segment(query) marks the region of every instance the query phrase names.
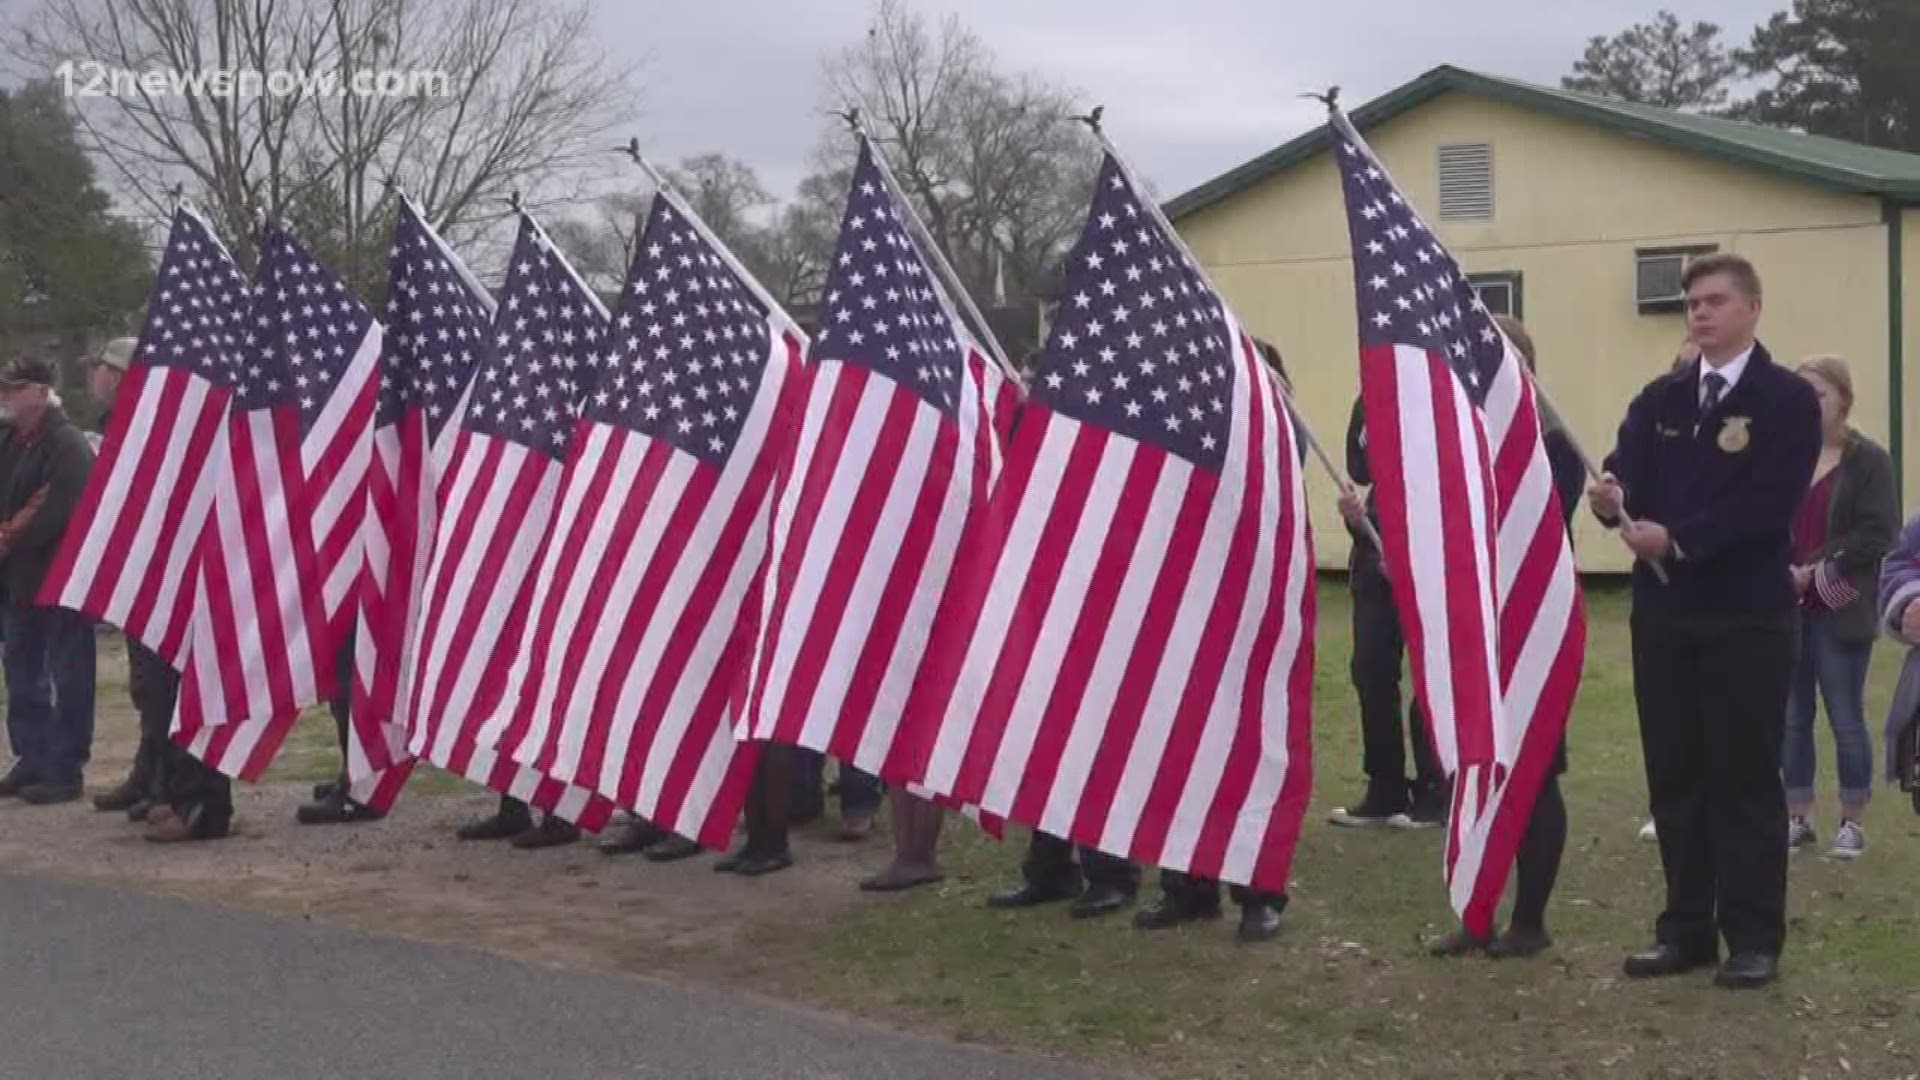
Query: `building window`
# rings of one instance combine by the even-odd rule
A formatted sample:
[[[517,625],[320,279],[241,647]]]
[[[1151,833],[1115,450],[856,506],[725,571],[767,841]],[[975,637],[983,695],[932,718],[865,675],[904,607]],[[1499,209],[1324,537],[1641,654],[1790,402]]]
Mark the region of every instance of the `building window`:
[[[1442,220],[1490,220],[1494,213],[1493,158],[1490,143],[1445,145],[1439,147],[1439,215]]]
[[[1517,319],[1523,319],[1523,276],[1519,271],[1469,274],[1469,282],[1486,308],[1495,315],[1507,315]]]
[[[1688,246],[1639,249],[1635,253],[1635,303],[1640,314],[1645,315],[1678,313],[1685,310],[1685,292],[1683,280],[1688,265],[1694,260],[1718,250],[1717,245],[1694,245]]]

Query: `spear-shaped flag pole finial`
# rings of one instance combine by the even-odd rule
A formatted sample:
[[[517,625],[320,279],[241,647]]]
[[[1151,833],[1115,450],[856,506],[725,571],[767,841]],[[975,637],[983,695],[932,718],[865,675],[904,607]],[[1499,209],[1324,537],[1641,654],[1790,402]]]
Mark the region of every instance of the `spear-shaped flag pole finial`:
[[[1328,88],[1326,92],[1322,94],[1308,93],[1298,96],[1319,101],[1331,112],[1337,109],[1340,90],[1338,84]]]
[[[1095,135],[1100,135],[1102,131],[1102,122],[1104,111],[1104,105],[1096,105],[1087,115],[1075,118],[1090,128]]]
[[[847,124],[850,131],[858,136],[864,134],[861,118],[860,109],[855,106],[844,110],[837,110],[834,114]]]

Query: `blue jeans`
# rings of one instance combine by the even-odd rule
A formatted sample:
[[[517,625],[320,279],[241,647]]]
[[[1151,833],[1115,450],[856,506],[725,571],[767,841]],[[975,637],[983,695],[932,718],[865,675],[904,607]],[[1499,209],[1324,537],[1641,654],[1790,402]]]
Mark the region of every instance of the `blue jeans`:
[[[1871,797],[1873,782],[1873,749],[1864,714],[1864,691],[1871,655],[1871,641],[1852,645],[1834,640],[1824,615],[1802,617],[1800,648],[1788,701],[1783,759],[1783,774],[1788,802],[1796,805],[1812,802],[1816,775],[1815,692],[1822,698],[1834,734],[1841,801],[1846,805],[1865,805]]]
[[[88,760],[93,737],[96,645],[92,623],[82,614],[59,608],[26,607],[9,604],[5,608],[4,668],[8,694],[7,727],[17,773],[25,780],[52,782],[79,780]]]

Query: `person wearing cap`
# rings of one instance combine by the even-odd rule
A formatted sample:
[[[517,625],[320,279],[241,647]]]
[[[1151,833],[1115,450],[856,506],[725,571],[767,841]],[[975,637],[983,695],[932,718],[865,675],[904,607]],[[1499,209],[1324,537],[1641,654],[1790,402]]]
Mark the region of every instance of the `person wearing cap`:
[[[94,722],[95,641],[91,622],[77,612],[34,603],[86,481],[94,456],[90,446],[53,397],[57,371],[50,362],[21,357],[0,370],[0,397],[13,423],[0,438],[0,573],[6,589],[4,667],[8,695],[6,721],[15,764],[0,782],[0,797],[15,797],[37,806],[79,799],[84,767],[90,755]]]
[[[99,431],[85,433],[88,441],[97,454],[101,447],[110,416],[113,403],[130,364],[137,342],[135,338],[123,337],[108,341],[87,368],[87,387],[94,400],[100,404]]]
[[[161,693],[169,678],[156,678],[160,671],[177,682],[171,668],[137,642],[128,638],[129,691],[140,720],[140,741],[128,779],[108,791],[94,796],[93,805],[102,812],[128,812],[134,821],[145,821],[152,806],[164,800],[164,763],[168,753],[168,730],[173,704],[171,692]],[[87,368],[87,388],[100,407],[99,432],[86,432],[90,445],[98,454],[122,383],[137,344],[135,338],[118,338],[108,341]]]

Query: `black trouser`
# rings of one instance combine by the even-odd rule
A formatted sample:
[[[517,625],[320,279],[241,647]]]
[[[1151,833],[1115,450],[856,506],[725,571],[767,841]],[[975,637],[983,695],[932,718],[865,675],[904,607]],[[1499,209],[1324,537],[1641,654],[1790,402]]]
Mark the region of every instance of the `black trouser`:
[[[178,699],[180,675],[156,654],[132,640],[127,641],[130,693],[140,719],[141,745],[139,753],[147,758],[144,764],[136,763],[136,773],[145,767],[147,790],[153,801],[168,805],[184,816],[192,808],[199,805],[208,819],[230,819],[232,812],[231,780],[193,756],[188,750],[172,741],[169,730]]]
[[[1445,782],[1416,698],[1409,704],[1403,726],[1401,684],[1404,643],[1392,589],[1379,557],[1368,544],[1357,547],[1350,569],[1353,645],[1350,672],[1359,699],[1363,737],[1363,770],[1373,783],[1389,789],[1406,785],[1406,744],[1411,740],[1417,786],[1432,789]]]
[[[754,779],[749,791],[743,814],[746,827],[745,854],[772,856],[788,852],[792,797],[794,792],[793,747],[767,742],[761,748]]]
[[[354,673],[354,637],[350,632],[343,641],[335,658],[337,684],[335,693],[328,703],[336,728],[337,742],[341,757],[337,782],[344,791],[348,786],[348,726],[351,721],[351,707]]]
[[[1220,907],[1219,880],[1178,871],[1162,869],[1159,879],[1160,886],[1168,903],[1184,911],[1195,912],[1216,910]],[[1229,887],[1229,894],[1233,902],[1244,908],[1266,906],[1282,912],[1289,902],[1285,894],[1263,891],[1236,884]]]
[[[1083,886],[1110,886],[1131,893],[1137,891],[1140,879],[1140,870],[1126,859],[1088,847],[1075,845],[1066,840],[1036,829],[1032,832],[1028,849],[1021,868],[1023,877],[1028,886],[1037,891],[1061,894],[1078,894]]]
[[[1634,679],[1649,794],[1666,878],[1666,907],[1656,926],[1659,940],[1698,957],[1714,955],[1721,935],[1731,951],[1778,955],[1784,943],[1788,854],[1785,842],[1787,812],[1780,770],[1786,701],[1795,660],[1795,623],[1791,617],[1740,621],[1701,621],[1635,613],[1632,620]]]
[[[129,692],[137,713],[140,735],[129,783],[148,802],[159,803],[167,801],[167,771],[173,752],[170,729],[179,676],[163,662],[135,642],[128,640]],[[164,676],[149,669],[149,665],[157,666]],[[170,680],[173,687],[169,689],[163,684]]]
[[[823,813],[827,791],[824,779],[826,755],[817,751],[795,747],[793,769],[794,791],[791,816],[796,820],[809,821],[817,818]],[[842,818],[853,816],[870,816],[877,812],[883,800],[884,784],[877,778],[842,761],[835,784]]]
[[[1560,869],[1568,829],[1565,805],[1557,774],[1550,775],[1538,796],[1517,854],[1515,876],[1515,897],[1509,924],[1522,929],[1539,931],[1545,929],[1545,911]]]

